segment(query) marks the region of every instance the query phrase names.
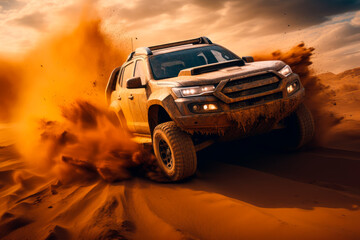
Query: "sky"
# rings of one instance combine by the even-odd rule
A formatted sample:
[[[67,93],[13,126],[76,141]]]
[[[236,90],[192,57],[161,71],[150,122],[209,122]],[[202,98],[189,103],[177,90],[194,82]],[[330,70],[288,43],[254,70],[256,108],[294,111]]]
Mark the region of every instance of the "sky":
[[[330,71],[336,73],[352,68],[360,67],[360,0],[290,0],[286,1],[276,0],[130,0],[90,0],[102,22],[102,29],[115,41],[133,41],[134,48],[142,46],[149,46],[174,41],[184,40],[201,36],[207,36],[214,42],[224,46],[241,56],[268,52],[279,49],[284,51],[303,41],[307,46],[315,48],[314,69],[318,72],[325,72]],[[41,39],[52,35],[60,28],[71,29],[78,22],[83,6],[83,1],[69,0],[0,0],[0,54],[12,56],[26,52]]]

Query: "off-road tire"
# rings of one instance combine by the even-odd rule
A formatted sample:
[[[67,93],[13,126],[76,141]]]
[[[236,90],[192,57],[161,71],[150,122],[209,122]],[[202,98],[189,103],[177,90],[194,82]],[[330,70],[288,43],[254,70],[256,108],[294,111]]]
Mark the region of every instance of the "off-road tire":
[[[192,176],[196,172],[197,164],[197,160],[195,148],[192,140],[190,136],[186,133],[181,130],[173,121],[169,121],[156,126],[153,133],[153,147],[154,151],[157,161],[158,166],[163,177],[161,181],[178,181],[186,178]],[[166,143],[168,148],[167,153],[171,150],[172,164],[172,168],[167,167],[170,165],[164,163],[161,153],[161,143],[163,147]]]
[[[311,112],[305,104],[301,104],[295,112],[286,119],[287,129],[286,128],[287,133],[287,137],[285,137],[289,139],[285,139],[288,150],[295,150],[299,149],[303,147],[307,144],[313,139],[315,131],[315,126],[313,117]]]

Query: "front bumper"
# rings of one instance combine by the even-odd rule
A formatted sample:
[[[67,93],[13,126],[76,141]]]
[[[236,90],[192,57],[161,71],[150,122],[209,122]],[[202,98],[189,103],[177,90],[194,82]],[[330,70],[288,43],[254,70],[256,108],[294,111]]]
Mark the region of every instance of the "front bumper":
[[[305,91],[297,75],[294,74],[286,78],[282,78],[278,88],[261,97],[250,99],[252,105],[248,106],[242,104],[246,101],[238,102],[225,102],[226,99],[221,99],[222,96],[205,96],[190,98],[177,98],[175,102],[181,114],[173,118],[181,128],[186,131],[192,133],[197,132],[207,134],[217,134],[224,135],[230,132],[245,135],[253,135],[271,130],[278,122],[289,115],[296,110],[299,105],[303,100],[305,95]],[[188,106],[195,102],[202,103],[217,103],[222,111],[211,113],[194,114],[190,111]],[[288,96],[286,89],[288,83],[298,79],[301,87],[294,93]]]

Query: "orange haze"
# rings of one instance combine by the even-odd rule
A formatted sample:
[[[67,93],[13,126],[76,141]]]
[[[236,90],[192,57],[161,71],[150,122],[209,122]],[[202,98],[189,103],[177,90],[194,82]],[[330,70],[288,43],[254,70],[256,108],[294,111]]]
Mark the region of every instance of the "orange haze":
[[[125,59],[127,52],[114,46],[113,42],[101,31],[101,21],[87,5],[84,10],[79,23],[74,29],[62,29],[48,39],[41,40],[36,47],[22,56],[16,61],[5,60],[5,57],[1,57],[0,76],[0,99],[2,106],[0,120],[16,122],[18,134],[16,144],[21,154],[33,164],[47,172],[53,170],[58,173],[65,169],[62,159],[69,161],[69,154],[74,160],[69,163],[74,165],[88,161],[95,170],[100,170],[104,178],[109,169],[105,166],[110,158],[119,162],[114,168],[125,169],[113,178],[127,178],[130,174],[124,170],[137,165],[135,157],[139,155],[139,146],[131,141],[129,135],[124,131],[118,131],[107,117],[104,102],[104,90],[109,74],[114,67],[121,65]],[[70,174],[60,174],[61,178]],[[96,160],[105,159],[100,163]],[[59,163],[61,168],[55,168]]]

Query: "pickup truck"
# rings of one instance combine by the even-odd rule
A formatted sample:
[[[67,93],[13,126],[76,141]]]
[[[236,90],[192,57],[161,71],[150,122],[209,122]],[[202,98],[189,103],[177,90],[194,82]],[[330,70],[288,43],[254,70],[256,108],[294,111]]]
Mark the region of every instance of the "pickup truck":
[[[215,141],[222,140],[229,141],[250,136],[266,133],[275,129],[281,129],[285,132],[283,146],[287,148],[297,149],[308,143],[313,137],[315,129],[312,114],[304,104],[305,90],[298,75],[285,63],[281,61],[256,61],[251,57],[240,57],[226,48],[214,43],[206,37],[199,38],[149,47],[141,47],[132,52],[122,66],[112,70],[105,93],[109,109],[116,118],[121,126],[140,138],[146,140],[152,144],[157,163],[165,179],[169,181],[177,181],[191,176],[196,172],[197,164],[196,151],[205,148]]]

